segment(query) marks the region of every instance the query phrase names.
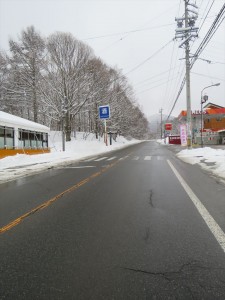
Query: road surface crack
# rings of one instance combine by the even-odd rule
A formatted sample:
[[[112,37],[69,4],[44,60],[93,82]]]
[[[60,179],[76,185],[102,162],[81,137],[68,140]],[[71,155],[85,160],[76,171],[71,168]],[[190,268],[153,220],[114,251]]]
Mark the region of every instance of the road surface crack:
[[[167,274],[170,272],[166,273],[168,272],[163,273],[165,272],[154,272],[138,269],[128,268],[124,267],[123,269],[139,273],[140,273],[156,276],[161,276],[165,278],[165,279],[169,281],[171,280],[168,276],[167,278]]]
[[[153,199],[153,191],[151,188],[149,198],[149,202],[150,206],[154,208]]]
[[[204,270],[208,272],[208,271],[215,270],[224,270],[224,268],[214,268],[200,265],[198,262],[194,261],[190,262],[188,262],[182,265],[181,265],[179,269],[174,271],[156,272],[139,269],[131,268],[124,267],[123,269],[135,272],[151,275],[156,276],[161,276],[167,280],[169,281],[174,280],[174,276],[179,275],[190,275],[190,273],[192,273],[198,270]]]

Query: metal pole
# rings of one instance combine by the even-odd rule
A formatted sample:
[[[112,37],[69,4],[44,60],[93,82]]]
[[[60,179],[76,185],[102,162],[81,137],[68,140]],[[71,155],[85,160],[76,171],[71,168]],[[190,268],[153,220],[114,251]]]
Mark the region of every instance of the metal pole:
[[[64,125],[64,116],[62,116],[62,151],[65,151],[65,140]]]
[[[203,104],[202,99],[203,101],[202,96],[202,91],[201,94],[201,147],[203,147],[203,137],[202,133],[203,127]]]
[[[105,118],[105,140],[106,146],[108,146],[107,135],[107,123]]]
[[[217,84],[213,84],[209,86],[206,86],[206,87],[202,89],[201,94],[201,147],[203,147],[203,137],[202,133],[203,129],[203,103],[204,103],[208,100],[204,99],[203,98],[203,91],[208,88],[215,86],[219,86],[221,84],[219,83],[215,83]]]
[[[160,114],[161,112],[161,140],[162,138],[162,113],[163,109],[161,108],[159,111]]]
[[[63,100],[62,99],[61,108],[61,123],[62,129],[61,127],[62,135],[62,151],[65,151],[65,133],[64,128],[65,124],[64,126],[65,109],[65,96]]]
[[[187,113],[187,144],[188,148],[191,148],[192,146],[192,127],[191,110],[191,106],[190,87],[190,63],[189,59],[190,53],[189,45],[188,32],[186,33],[186,37],[187,41],[185,42],[186,48],[185,46],[185,50],[186,70],[186,93]],[[188,2],[189,1],[185,0],[185,28],[188,28]]]

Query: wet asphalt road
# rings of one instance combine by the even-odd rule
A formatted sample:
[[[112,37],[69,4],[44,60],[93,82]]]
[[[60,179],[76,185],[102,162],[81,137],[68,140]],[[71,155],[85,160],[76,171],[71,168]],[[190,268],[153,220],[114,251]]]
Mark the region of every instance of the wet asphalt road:
[[[0,299],[217,299],[225,299],[225,253],[203,219],[171,168],[171,164],[195,194],[221,229],[225,232],[225,185],[219,179],[210,176],[198,167],[186,164],[176,158],[173,151],[152,141],[133,146],[69,166],[52,169],[40,174],[0,185]]]

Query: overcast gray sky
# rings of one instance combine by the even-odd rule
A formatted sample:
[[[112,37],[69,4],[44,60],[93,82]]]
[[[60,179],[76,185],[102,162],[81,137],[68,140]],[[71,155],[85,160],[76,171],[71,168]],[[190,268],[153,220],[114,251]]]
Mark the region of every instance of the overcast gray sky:
[[[94,51],[96,56],[100,57],[104,62],[111,66],[117,66],[127,77],[134,90],[138,102],[147,116],[158,113],[161,107],[164,114],[169,114],[177,94],[184,75],[184,50],[179,49],[180,41],[171,41],[175,35],[176,24],[175,17],[182,16],[184,12],[184,0],[46,0],[0,0],[0,50],[9,51],[8,38],[16,39],[22,30],[31,25],[35,26],[36,30],[46,37],[55,31],[70,32],[77,38],[87,43]],[[207,90],[210,102],[225,106],[225,19],[200,57],[213,62],[210,64],[202,60],[198,60],[193,67],[191,77],[191,105],[193,110],[199,110],[201,90],[208,85],[220,82],[220,86],[211,88]],[[192,53],[196,50],[224,3],[224,0],[192,0],[199,8],[199,17],[196,23],[199,27],[203,24],[200,32],[200,36],[194,43],[191,49]],[[182,109],[186,109],[185,87],[171,115],[177,116]],[[203,21],[212,3],[214,3],[205,21]],[[162,51],[158,50],[170,42]],[[146,62],[138,68],[136,67],[146,60]]]

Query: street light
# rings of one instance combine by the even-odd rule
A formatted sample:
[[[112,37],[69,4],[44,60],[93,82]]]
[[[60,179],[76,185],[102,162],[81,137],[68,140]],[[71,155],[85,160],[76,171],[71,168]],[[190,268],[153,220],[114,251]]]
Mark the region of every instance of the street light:
[[[203,128],[203,103],[204,103],[208,100],[208,96],[204,95],[206,96],[203,96],[203,91],[208,88],[215,86],[219,86],[221,84],[219,83],[215,84],[213,84],[202,89],[201,94],[201,147],[203,147],[203,138],[202,134]]]

